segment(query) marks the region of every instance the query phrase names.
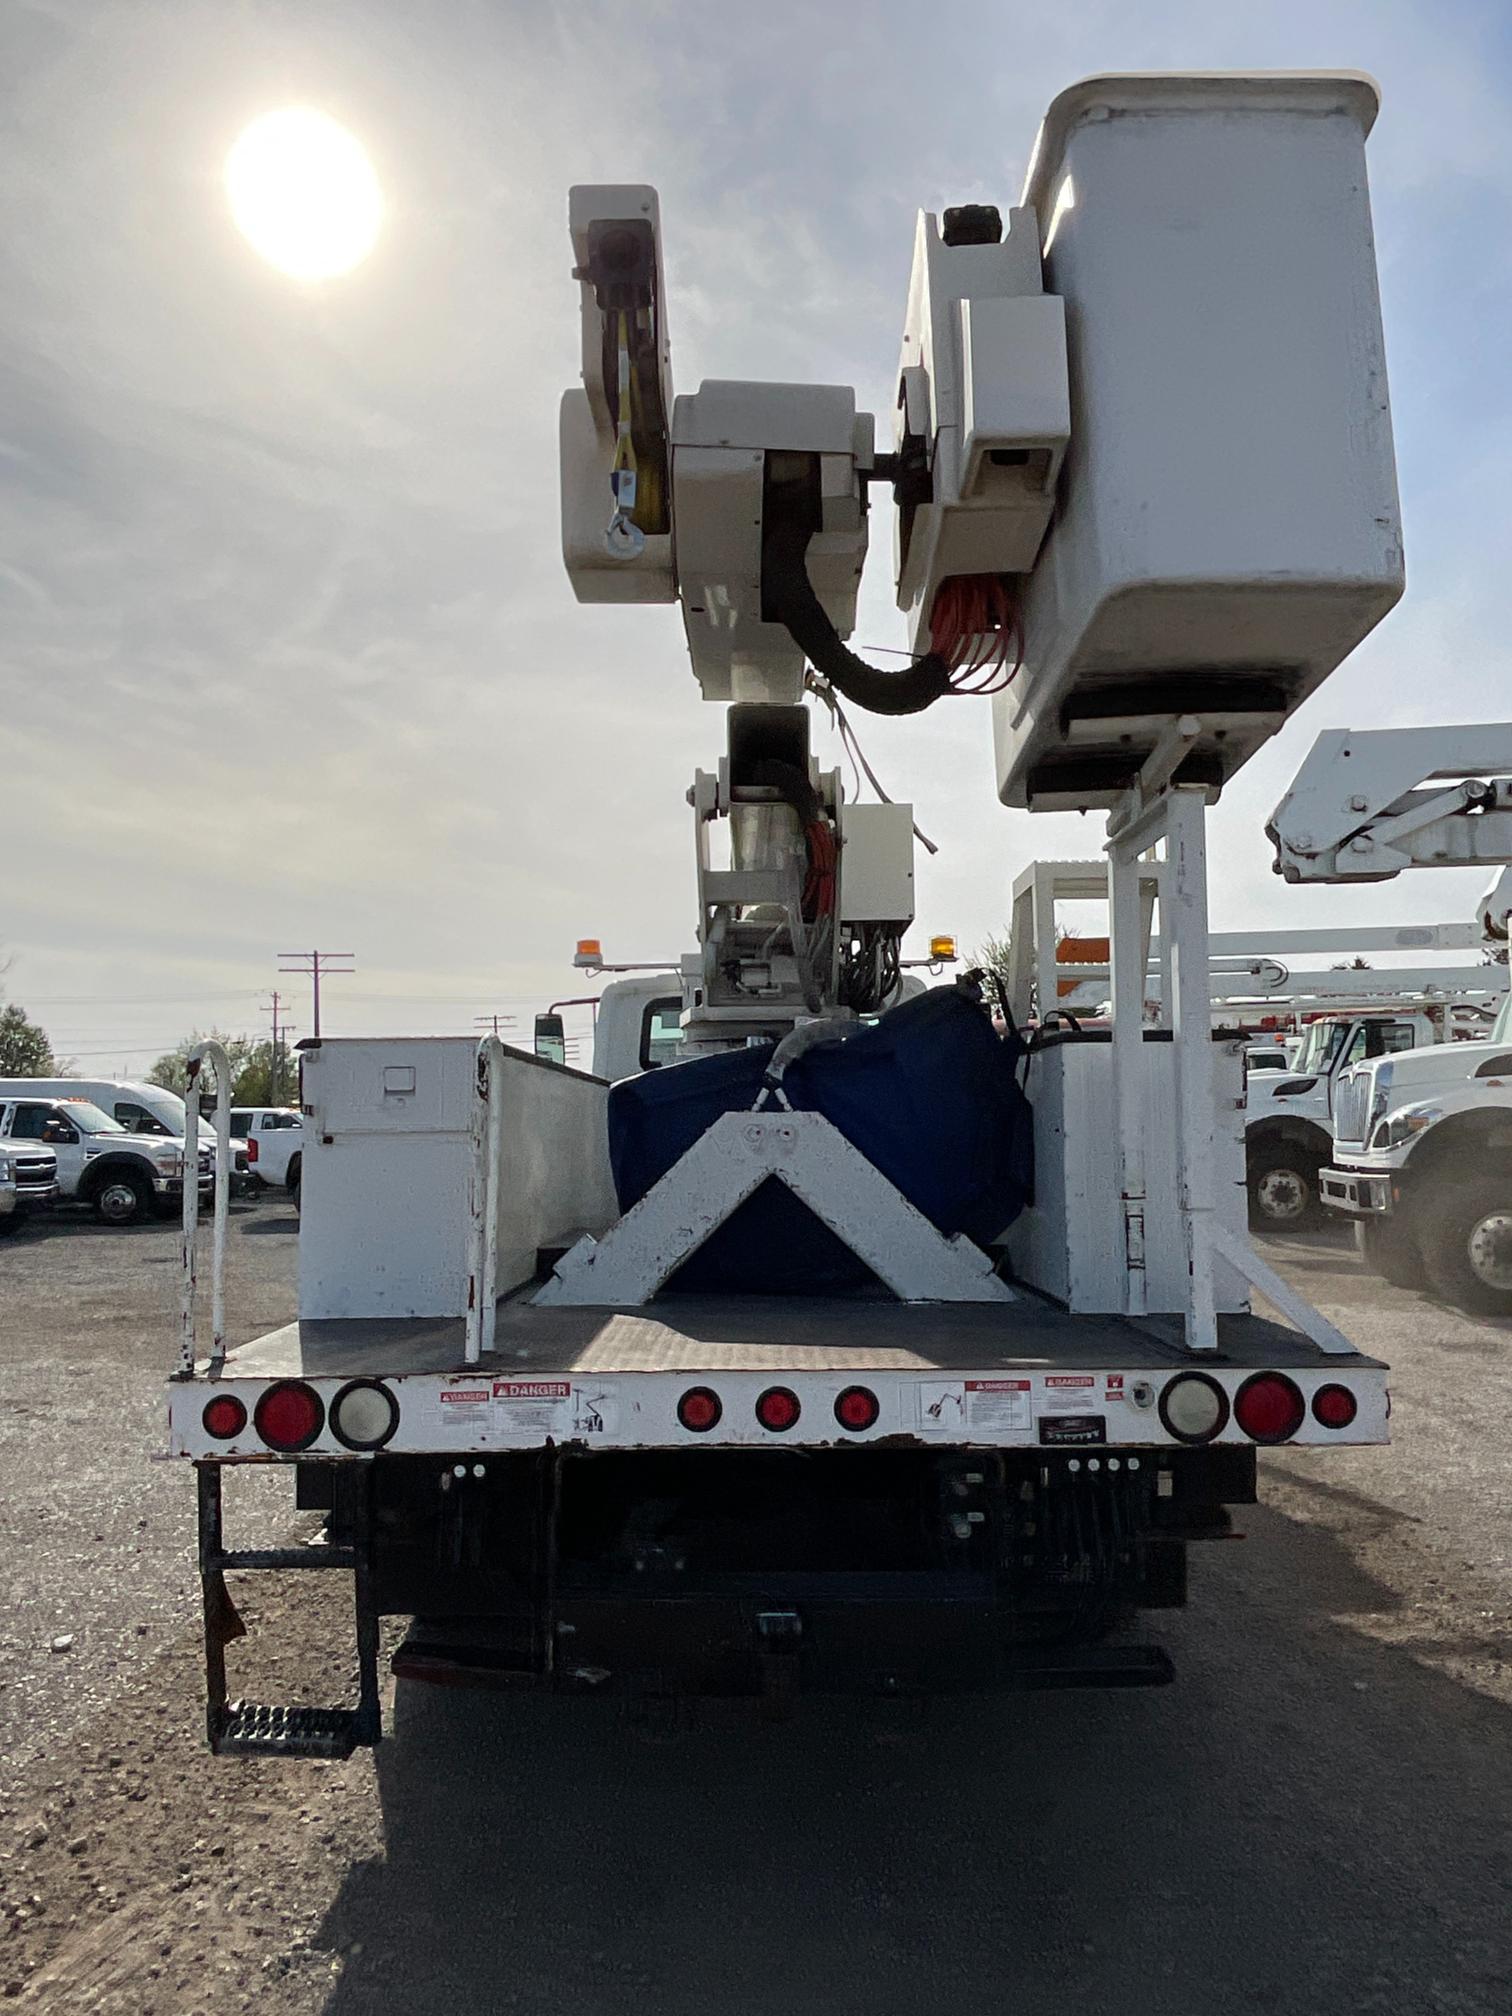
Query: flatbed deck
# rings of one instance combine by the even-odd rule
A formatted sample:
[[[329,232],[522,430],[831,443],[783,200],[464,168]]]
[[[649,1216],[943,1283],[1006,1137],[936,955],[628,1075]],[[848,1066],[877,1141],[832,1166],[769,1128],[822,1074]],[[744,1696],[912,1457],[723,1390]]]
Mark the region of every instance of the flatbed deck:
[[[1015,1304],[900,1304],[890,1298],[660,1298],[642,1310],[536,1307],[522,1295],[499,1303],[494,1352],[475,1367],[466,1366],[462,1319],[368,1318],[292,1322],[228,1352],[224,1378],[354,1378],[480,1372],[545,1374],[927,1372],[946,1368],[999,1375],[1048,1370],[1167,1369],[1195,1362],[1182,1346],[1176,1319],[1073,1315],[1023,1292]],[[1360,1354],[1328,1355],[1299,1332],[1260,1316],[1230,1315],[1219,1318],[1220,1352],[1198,1361],[1230,1369],[1380,1369],[1379,1362]]]

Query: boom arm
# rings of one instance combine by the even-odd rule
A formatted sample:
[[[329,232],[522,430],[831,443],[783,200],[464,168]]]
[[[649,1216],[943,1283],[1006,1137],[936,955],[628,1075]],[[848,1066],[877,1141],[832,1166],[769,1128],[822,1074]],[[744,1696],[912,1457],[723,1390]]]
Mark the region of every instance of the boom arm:
[[[1512,772],[1512,723],[1363,731],[1333,731],[1321,735],[1265,829],[1276,848],[1276,870],[1289,882],[1346,883],[1389,879],[1409,867],[1512,864],[1512,774],[1492,775],[1491,771]]]

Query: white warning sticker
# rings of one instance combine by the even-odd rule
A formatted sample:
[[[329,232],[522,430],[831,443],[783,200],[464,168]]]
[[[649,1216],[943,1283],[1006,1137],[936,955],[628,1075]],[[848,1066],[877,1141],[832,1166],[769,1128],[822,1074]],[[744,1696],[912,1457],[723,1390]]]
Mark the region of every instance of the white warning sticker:
[[[916,1424],[921,1433],[959,1433],[965,1423],[966,1395],[964,1381],[927,1381],[915,1387]]]
[[[1027,1431],[1030,1427],[1030,1403],[1031,1381],[1027,1379],[999,1380],[969,1380],[965,1382],[965,1415],[967,1425],[974,1430],[993,1431]]]
[[[431,1425],[444,1437],[465,1442],[475,1441],[486,1430],[490,1419],[492,1398],[488,1380],[444,1384],[436,1391],[431,1411]]]
[[[1044,1390],[1039,1406],[1039,1412],[1077,1414],[1086,1412],[1093,1404],[1097,1378],[1095,1374],[1081,1374],[1045,1375]]]
[[[570,1382],[562,1380],[496,1380],[492,1388],[494,1423],[503,1431],[539,1433],[561,1436],[570,1427],[573,1392]]]

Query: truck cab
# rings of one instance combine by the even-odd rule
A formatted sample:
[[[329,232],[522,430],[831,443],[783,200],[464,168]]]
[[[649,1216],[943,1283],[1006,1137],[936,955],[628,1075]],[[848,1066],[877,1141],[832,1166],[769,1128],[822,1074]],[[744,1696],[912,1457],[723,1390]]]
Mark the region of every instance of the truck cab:
[[[1325,1013],[1308,1024],[1292,1070],[1250,1075],[1246,1089],[1246,1163],[1252,1228],[1276,1232],[1299,1230],[1317,1221],[1320,1211],[1319,1172],[1332,1160],[1337,1087],[1354,1066],[1441,1042],[1441,1024],[1428,1011]]]
[[[1358,1249],[1367,1265],[1398,1287],[1430,1286],[1440,1299],[1485,1314],[1512,1314],[1512,997],[1507,997],[1487,1040],[1450,1043],[1360,1063],[1344,1075],[1336,1096],[1335,1155],[1319,1180],[1324,1206],[1354,1223]]]

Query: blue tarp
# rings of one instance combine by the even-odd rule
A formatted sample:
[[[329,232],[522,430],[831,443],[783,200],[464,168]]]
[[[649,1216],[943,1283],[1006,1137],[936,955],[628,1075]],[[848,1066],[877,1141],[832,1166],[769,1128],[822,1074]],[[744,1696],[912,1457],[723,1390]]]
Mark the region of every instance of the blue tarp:
[[[945,1235],[962,1233],[984,1245],[997,1237],[1025,1206],[1032,1182],[1032,1130],[1029,1104],[1016,1078],[1021,1044],[995,1033],[986,1010],[959,986],[938,987],[901,1004],[844,1043],[813,1048],[788,1066],[782,1085],[794,1110],[821,1112]],[[637,1203],[721,1114],[753,1108],[774,1046],[764,1045],[671,1065],[614,1086],[607,1103],[611,1165],[622,1212]],[[681,1269],[668,1286],[686,1292],[802,1294],[843,1292],[869,1283],[870,1271],[775,1178],[746,1200]]]

